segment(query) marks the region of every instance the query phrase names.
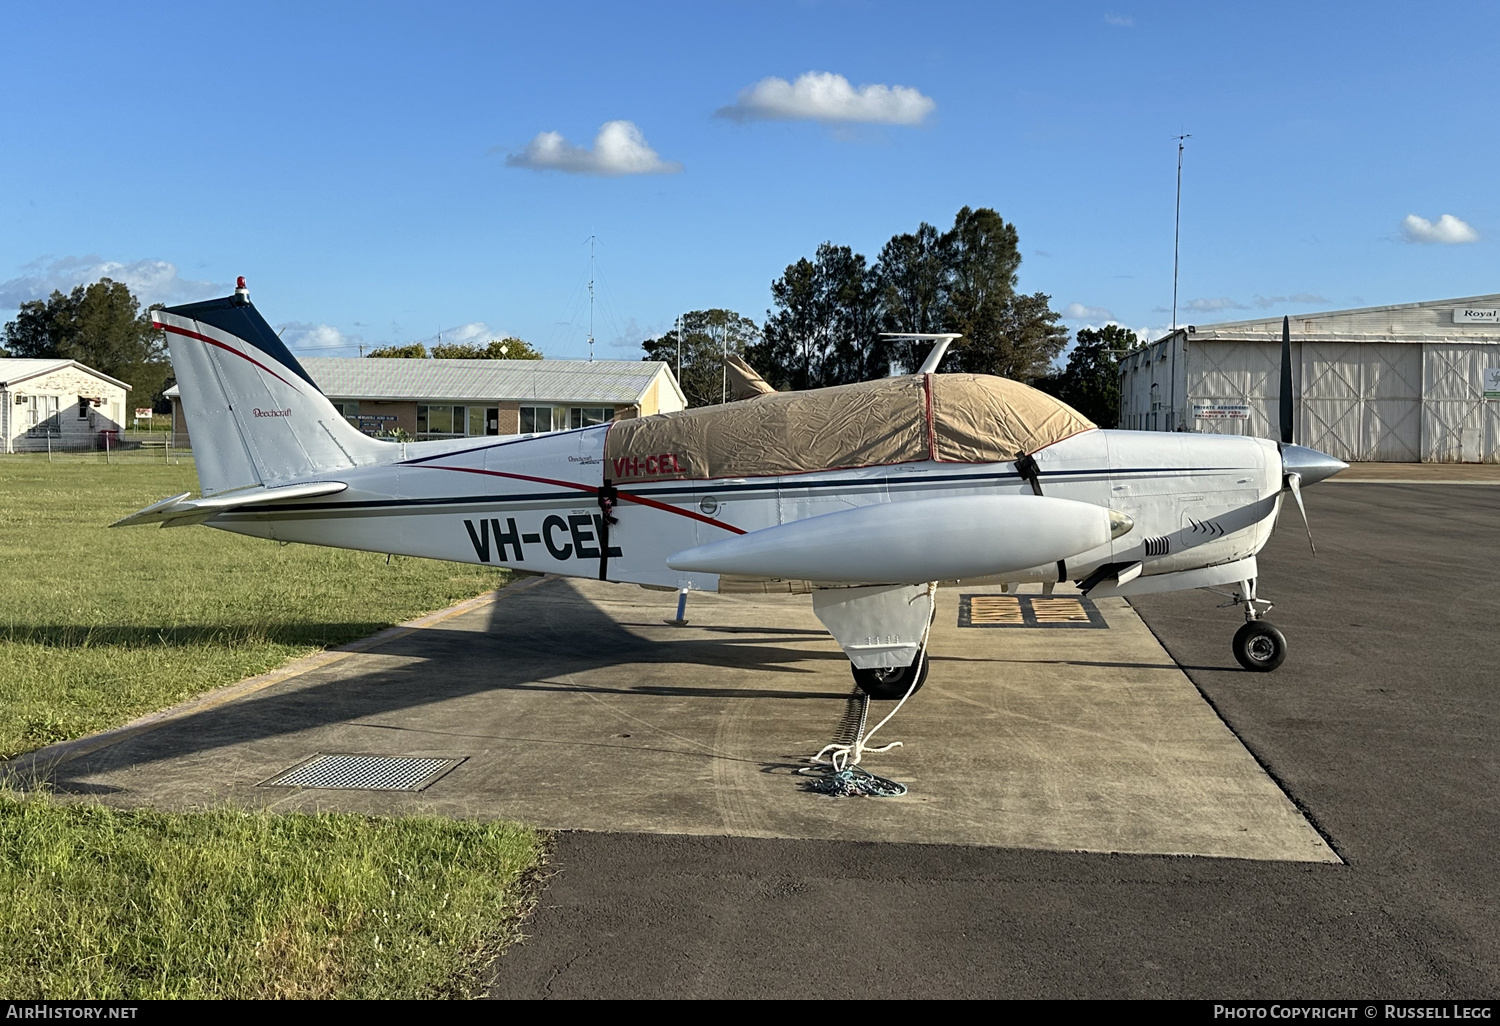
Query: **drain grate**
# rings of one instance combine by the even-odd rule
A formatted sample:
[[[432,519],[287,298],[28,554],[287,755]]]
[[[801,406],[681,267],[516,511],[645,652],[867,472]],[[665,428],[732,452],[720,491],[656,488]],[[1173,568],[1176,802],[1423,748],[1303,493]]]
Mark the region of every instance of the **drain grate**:
[[[263,782],[260,786],[371,790],[419,791],[433,783],[462,762],[463,758],[435,758],[358,755],[320,755]]]

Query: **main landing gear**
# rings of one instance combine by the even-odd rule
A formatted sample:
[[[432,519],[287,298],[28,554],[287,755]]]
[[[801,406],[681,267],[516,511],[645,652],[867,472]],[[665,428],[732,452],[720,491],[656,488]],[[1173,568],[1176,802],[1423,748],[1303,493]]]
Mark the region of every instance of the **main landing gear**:
[[[1256,581],[1252,579],[1240,583],[1239,588],[1228,605],[1240,605],[1244,609],[1246,622],[1235,634],[1232,645],[1236,660],[1248,671],[1269,672],[1280,666],[1287,655],[1287,642],[1281,631],[1262,617],[1272,608],[1272,603],[1256,598]]]
[[[898,700],[921,689],[928,675],[930,664],[924,648],[918,652],[912,664],[907,667],[898,667],[866,669],[850,666],[857,686],[874,700]]]

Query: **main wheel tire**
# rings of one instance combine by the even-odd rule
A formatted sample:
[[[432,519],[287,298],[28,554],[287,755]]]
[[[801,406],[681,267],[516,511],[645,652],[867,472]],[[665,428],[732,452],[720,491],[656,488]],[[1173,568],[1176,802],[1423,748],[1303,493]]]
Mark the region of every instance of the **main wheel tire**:
[[[1275,626],[1265,621],[1247,621],[1236,633],[1233,640],[1234,655],[1241,666],[1250,671],[1269,672],[1280,666],[1286,658],[1287,644],[1285,637]]]
[[[929,663],[924,650],[918,653],[917,657],[909,667],[862,669],[850,666],[856,685],[874,700],[898,700],[921,689],[928,675]]]

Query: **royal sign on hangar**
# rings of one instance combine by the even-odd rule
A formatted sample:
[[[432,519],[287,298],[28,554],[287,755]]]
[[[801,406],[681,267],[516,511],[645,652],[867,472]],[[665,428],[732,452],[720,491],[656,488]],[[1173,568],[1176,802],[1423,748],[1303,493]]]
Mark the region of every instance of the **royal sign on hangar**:
[[[1474,307],[1462,307],[1454,309],[1453,314],[1454,323],[1500,323],[1500,307],[1490,307],[1486,308]]]

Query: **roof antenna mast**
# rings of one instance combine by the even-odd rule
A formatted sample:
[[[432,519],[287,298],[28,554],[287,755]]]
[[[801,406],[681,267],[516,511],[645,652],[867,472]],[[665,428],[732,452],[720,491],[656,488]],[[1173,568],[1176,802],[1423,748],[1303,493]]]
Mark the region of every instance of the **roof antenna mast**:
[[[590,235],[590,276],[588,284],[590,303],[590,322],[588,339],[589,351],[589,362],[593,363],[594,343],[594,289],[595,267],[595,244],[596,236]]]

